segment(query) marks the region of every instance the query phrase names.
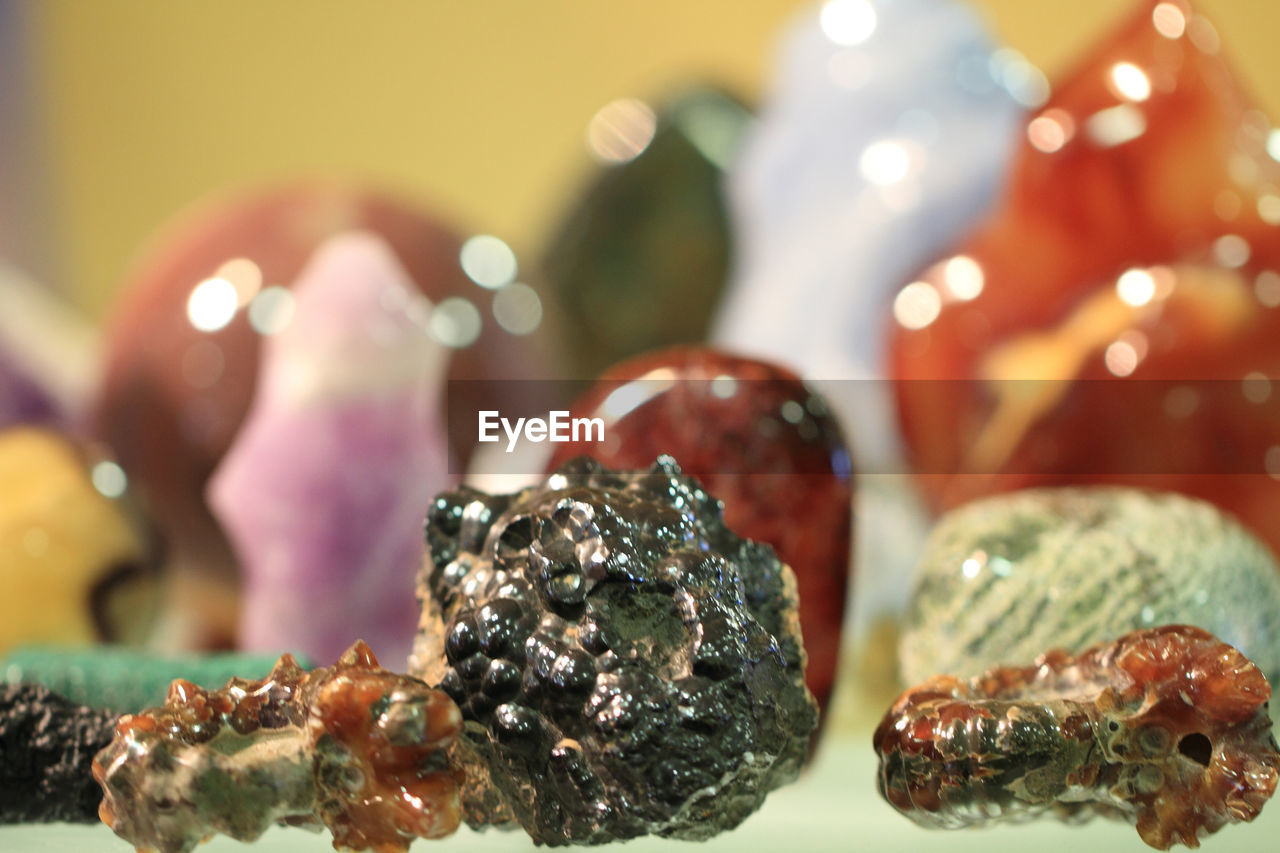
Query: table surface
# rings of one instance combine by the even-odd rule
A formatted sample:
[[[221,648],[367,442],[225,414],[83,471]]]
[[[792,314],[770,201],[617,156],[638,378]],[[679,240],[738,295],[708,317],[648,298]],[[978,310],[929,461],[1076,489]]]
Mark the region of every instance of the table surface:
[[[868,732],[835,735],[826,741],[816,764],[799,782],[773,793],[760,811],[735,830],[700,844],[643,838],[626,844],[627,853],[681,850],[702,853],[766,851],[850,850],[859,853],[941,850],[952,853],[1028,850],[1037,853],[1065,853],[1148,850],[1128,824],[1096,820],[1082,826],[1068,826],[1048,818],[1034,823],[947,832],[922,830],[897,814],[877,796],[874,783],[876,764]],[[0,828],[0,851],[7,853],[128,853],[130,847],[102,826],[33,825]],[[1228,827],[1203,842],[1211,853],[1280,850],[1280,803],[1275,803],[1252,824]],[[320,853],[331,850],[329,835],[283,828],[269,830],[251,850],[235,841],[221,837],[199,849],[203,853]],[[465,829],[440,843],[451,851],[521,851],[535,849],[524,833],[495,832],[477,833]],[[432,842],[418,841],[413,850],[428,851]]]

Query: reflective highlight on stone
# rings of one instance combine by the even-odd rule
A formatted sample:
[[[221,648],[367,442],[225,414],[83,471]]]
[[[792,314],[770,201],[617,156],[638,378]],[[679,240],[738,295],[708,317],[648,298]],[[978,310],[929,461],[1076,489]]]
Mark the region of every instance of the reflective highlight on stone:
[[[282,656],[270,674],[260,681],[233,679],[221,690],[207,691],[181,678],[173,683],[164,706],[120,718],[113,742],[94,759],[93,774],[105,793],[99,812],[104,823],[139,849],[170,853],[190,850],[216,833],[251,842],[276,821],[297,825],[321,824],[332,832],[335,849],[404,852],[415,837],[438,838],[455,832],[460,818],[455,778],[444,762],[444,752],[462,728],[458,709],[444,694],[415,679],[382,670],[367,645],[357,641],[333,667],[304,672],[289,655]]]
[[[805,686],[794,577],[768,547],[740,538],[722,523],[717,502],[666,457],[646,471],[611,471],[584,457],[564,465],[539,485],[514,494],[490,496],[469,488],[438,496],[426,523],[428,557],[419,584],[425,612],[412,666],[414,673],[440,686],[458,702],[467,723],[451,754],[466,775],[463,793],[465,819],[473,826],[519,822],[538,844],[600,843],[652,834],[697,841],[735,826],[758,808],[768,792],[798,775],[818,714]]]
[[[1048,647],[1075,652],[1135,629],[1173,623],[1198,625],[1240,649],[1270,677],[1280,677],[1280,569],[1266,547],[1234,521],[1207,503],[1176,495],[1115,488],[1068,488],[1025,491],[976,501],[945,515],[928,539],[903,627],[899,653],[904,683],[915,683],[939,672],[971,677],[990,667],[1033,658]]]
[[[835,679],[851,569],[852,489],[849,450],[823,396],[809,388],[794,373],[772,364],[701,347],[678,347],[633,358],[609,368],[572,407],[572,417],[599,417],[605,421],[604,443],[584,441],[557,445],[548,471],[583,453],[614,469],[642,468],[659,455],[669,455],[723,503],[725,524],[744,537],[769,544],[795,573],[800,599],[800,619],[807,653],[806,682],[822,709],[826,707]]]
[[[903,693],[873,734],[880,761],[879,791],[894,808],[924,827],[952,829],[1049,814],[1077,822],[1097,814],[1134,823],[1144,843],[1161,850],[1179,843],[1192,847],[1227,824],[1253,820],[1274,792],[1280,773],[1280,760],[1266,707],[1272,691],[1262,672],[1237,650],[1198,628],[1176,625],[1137,631],[1073,657],[1064,651],[1049,651],[1027,667],[996,668],[968,681],[941,674]]]

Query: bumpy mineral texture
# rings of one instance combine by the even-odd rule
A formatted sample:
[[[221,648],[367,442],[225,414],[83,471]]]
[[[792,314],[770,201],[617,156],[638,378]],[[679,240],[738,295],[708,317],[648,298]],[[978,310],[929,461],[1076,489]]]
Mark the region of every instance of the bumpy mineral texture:
[[[873,741],[880,758],[879,791],[896,809],[927,828],[959,828],[1002,819],[1016,820],[1047,813],[1078,820],[1099,814],[1132,822],[1146,844],[1164,850],[1179,842],[1191,847],[1229,823],[1251,821],[1276,789],[1280,760],[1266,707],[1272,690],[1262,672],[1237,650],[1198,628],[1176,625],[1137,631],[1073,657],[1063,651],[1051,651],[1026,668],[995,668],[970,681],[939,675],[901,695],[877,728]]]
[[[222,690],[208,691],[184,680],[174,681],[165,706],[120,718],[113,742],[94,759],[93,774],[106,792],[99,816],[119,835],[141,849],[170,853],[188,851],[219,831],[242,841],[252,841],[276,821],[297,825],[321,823],[332,831],[336,849],[404,851],[415,837],[438,838],[454,832],[460,819],[457,783],[444,761],[445,750],[462,727],[458,709],[448,697],[415,679],[382,670],[368,647],[359,641],[333,667],[304,672],[289,655],[282,656],[269,676],[256,682],[232,678]]]
[[[420,676],[443,687],[461,706],[466,726],[452,753],[465,770],[464,811],[472,826],[517,821],[541,844],[599,843],[649,834],[700,840],[736,825],[758,808],[768,791],[794,778],[803,762],[817,709],[803,682],[804,664],[793,575],[768,546],[742,539],[724,525],[717,502],[666,457],[646,471],[613,472],[584,457],[564,465],[541,485],[500,497],[465,489],[438,497],[427,522],[428,556],[419,587],[426,605],[414,663]]]
[[[38,685],[0,684],[0,823],[47,822],[90,822],[96,819],[101,793],[89,774],[94,755],[111,741],[116,718],[113,712],[78,705]]]
[[[977,501],[944,516],[927,541],[901,638],[900,655],[904,683],[913,684],[939,672],[971,677],[993,666],[1031,659],[1049,647],[1075,652],[1136,629],[1171,623],[1196,624],[1245,652],[1271,679],[1280,676],[1280,571],[1266,547],[1234,521],[1206,503],[1177,495],[1098,487],[1031,490]]]
[[[558,445],[551,467],[584,453],[613,468],[641,468],[660,455],[669,455],[724,503],[724,519],[731,529],[752,540],[768,543],[795,573],[800,599],[799,613],[807,656],[806,680],[821,708],[825,708],[835,679],[850,574],[852,501],[850,453],[827,401],[792,372],[767,362],[734,356],[706,347],[677,347],[633,358],[611,367],[574,405],[573,416],[598,417],[604,421],[604,442],[578,441]]]

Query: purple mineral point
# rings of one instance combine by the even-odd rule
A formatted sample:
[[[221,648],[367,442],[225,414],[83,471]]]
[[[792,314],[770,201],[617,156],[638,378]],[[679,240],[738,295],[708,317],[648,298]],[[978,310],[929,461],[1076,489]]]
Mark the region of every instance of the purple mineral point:
[[[58,423],[61,419],[61,412],[51,396],[33,380],[4,348],[0,345],[0,429],[19,424],[47,424]]]
[[[289,321],[266,344],[256,395],[245,423],[210,484],[209,500],[239,554],[244,580],[240,643],[251,650],[295,650],[321,660],[336,658],[355,638],[362,638],[395,669],[404,667],[418,617],[413,582],[421,557],[421,524],[434,494],[448,484],[447,444],[438,403],[449,351],[428,334],[431,305],[418,293],[388,247],[378,238],[358,232],[333,238],[316,251],[292,291],[294,302],[282,308]]]

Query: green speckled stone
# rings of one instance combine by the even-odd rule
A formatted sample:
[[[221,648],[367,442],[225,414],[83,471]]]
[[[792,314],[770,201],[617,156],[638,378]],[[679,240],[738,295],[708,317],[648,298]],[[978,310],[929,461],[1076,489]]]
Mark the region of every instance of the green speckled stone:
[[[1275,682],[1280,673],[1280,570],[1262,542],[1210,504],[1176,495],[1115,488],[1070,488],[1027,491],[975,501],[946,515],[928,537],[900,642],[901,675],[911,685],[941,672],[969,678],[995,665],[1026,664],[1053,647],[1077,652],[1136,629],[1174,623],[1197,625],[1243,651]]]
[[[270,671],[278,656],[238,653],[174,656],[157,656],[119,647],[100,646],[87,648],[28,647],[15,650],[0,660],[0,680],[10,683],[40,684],[78,704],[112,709],[118,713],[131,713],[163,704],[171,682],[177,678],[184,678],[204,688],[220,688],[232,677],[260,679]],[[299,657],[300,666],[310,669],[311,663]]]

